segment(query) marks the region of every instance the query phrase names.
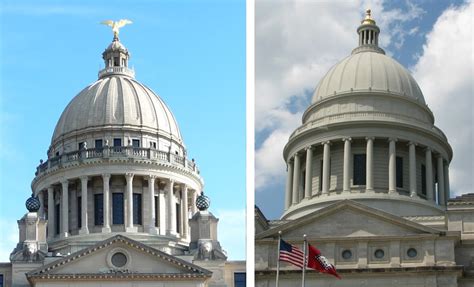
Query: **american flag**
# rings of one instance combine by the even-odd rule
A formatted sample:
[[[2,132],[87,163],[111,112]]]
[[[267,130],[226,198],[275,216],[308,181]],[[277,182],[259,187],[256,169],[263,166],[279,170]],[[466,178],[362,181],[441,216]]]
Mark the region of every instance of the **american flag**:
[[[282,261],[290,263],[297,266],[301,268],[303,268],[304,264],[304,253],[298,248],[297,247],[290,244],[281,239],[280,239],[279,260]]]

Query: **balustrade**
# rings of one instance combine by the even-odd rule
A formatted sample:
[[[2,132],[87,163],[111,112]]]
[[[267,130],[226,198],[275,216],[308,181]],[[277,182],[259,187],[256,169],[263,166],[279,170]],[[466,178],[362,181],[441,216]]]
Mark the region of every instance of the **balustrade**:
[[[189,170],[199,173],[194,162],[176,154],[161,151],[151,148],[140,148],[129,146],[126,147],[122,146],[113,147],[109,147],[85,149],[66,153],[62,155],[51,158],[47,161],[40,164],[37,168],[37,175],[46,171],[50,168],[63,165],[70,162],[81,161],[86,159],[103,158],[118,158],[123,157],[127,158],[146,159],[168,163],[186,168]]]

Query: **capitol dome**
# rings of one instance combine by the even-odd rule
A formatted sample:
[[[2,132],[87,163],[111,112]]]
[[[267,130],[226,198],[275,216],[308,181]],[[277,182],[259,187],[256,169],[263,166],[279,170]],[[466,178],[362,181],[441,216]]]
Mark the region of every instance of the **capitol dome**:
[[[316,87],[311,103],[302,116],[302,124],[291,134],[282,154],[288,167],[285,200],[285,211],[281,219],[296,219],[342,200],[349,199],[398,215],[441,215],[449,198],[449,164],[452,158],[452,150],[444,133],[436,127],[434,115],[425,102],[422,91],[407,69],[391,58],[378,46],[379,30],[369,11],[357,30],[359,42],[352,54],[331,68]]]
[[[98,80],[81,91],[65,108],[54,130],[46,161],[41,160],[32,183],[32,188],[40,203],[39,213],[48,218],[48,245],[51,252],[71,253],[120,233],[171,254],[182,254],[189,249],[190,239],[189,216],[198,212],[194,203],[203,190],[204,182],[194,159],[189,159],[175,118],[164,102],[150,89],[136,80],[134,70],[128,68],[129,52],[115,34],[113,41],[102,54],[105,66],[98,74]]]
[[[127,127],[133,129],[159,134],[172,139],[182,144],[182,140],[178,125],[173,115],[164,102],[151,90],[131,77],[126,75],[106,75],[84,89],[70,102],[63,112],[56,126],[52,139],[53,144],[62,139],[82,133],[105,128],[110,129]]]
[[[322,79],[318,85],[312,99],[313,103],[332,96],[348,93],[366,92],[370,91],[382,93],[388,93],[414,99],[420,103],[425,104],[423,95],[418,85],[407,69],[391,58],[387,56],[382,52],[374,49],[373,51],[357,52],[346,58],[331,68],[327,74]]]

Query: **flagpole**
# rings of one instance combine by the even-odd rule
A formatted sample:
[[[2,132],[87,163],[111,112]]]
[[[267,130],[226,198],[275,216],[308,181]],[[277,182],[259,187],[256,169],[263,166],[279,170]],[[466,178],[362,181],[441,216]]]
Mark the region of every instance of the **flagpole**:
[[[304,237],[303,250],[304,254],[303,261],[302,281],[302,287],[305,287],[305,275],[307,260],[307,247],[306,234],[304,234],[303,237]]]
[[[281,231],[279,231],[278,234],[278,238],[277,259],[277,265],[276,282],[276,287],[279,287],[279,278],[280,260],[280,251],[281,235]]]

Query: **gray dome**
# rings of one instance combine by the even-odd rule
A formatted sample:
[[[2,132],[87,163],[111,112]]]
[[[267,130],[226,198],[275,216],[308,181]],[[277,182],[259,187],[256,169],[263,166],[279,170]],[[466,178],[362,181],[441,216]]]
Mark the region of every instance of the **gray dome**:
[[[172,113],[162,100],[151,90],[131,77],[119,75],[114,75],[101,78],[97,81],[84,89],[70,102],[63,112],[56,126],[52,139],[52,145],[63,136],[73,135],[77,131],[84,131],[89,128],[93,129],[98,127],[111,128],[136,128],[148,130],[152,132],[161,134],[166,137],[171,138],[182,144],[182,140],[178,125]]]
[[[391,58],[381,53],[373,51],[366,51],[356,53],[346,58],[331,68],[319,83],[313,96],[312,104],[328,97],[345,93],[369,91],[376,92],[378,91],[412,98],[423,104],[426,104],[423,95],[418,85],[407,69]]]

